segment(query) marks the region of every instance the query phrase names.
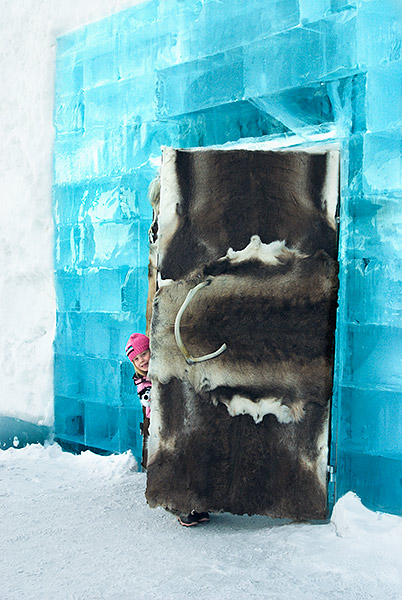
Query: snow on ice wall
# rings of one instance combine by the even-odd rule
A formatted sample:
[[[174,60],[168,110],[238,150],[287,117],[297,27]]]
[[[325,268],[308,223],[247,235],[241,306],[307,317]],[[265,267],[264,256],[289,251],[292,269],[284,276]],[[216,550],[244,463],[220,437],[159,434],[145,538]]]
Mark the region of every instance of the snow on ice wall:
[[[55,121],[56,130],[54,195],[56,282],[58,310],[55,373],[56,433],[63,439],[109,450],[139,449],[138,423],[139,411],[131,380],[131,368],[124,355],[124,343],[130,331],[144,328],[146,285],[147,230],[151,215],[146,199],[147,188],[156,171],[161,145],[189,147],[264,139],[276,147],[337,141],[341,146],[340,288],[334,392],[331,461],[337,467],[336,496],[352,488],[371,507],[400,512],[402,493],[400,471],[402,458],[401,293],[402,268],[400,230],[402,225],[401,152],[402,94],[402,9],[399,0],[207,0],[151,0],[58,39]]]

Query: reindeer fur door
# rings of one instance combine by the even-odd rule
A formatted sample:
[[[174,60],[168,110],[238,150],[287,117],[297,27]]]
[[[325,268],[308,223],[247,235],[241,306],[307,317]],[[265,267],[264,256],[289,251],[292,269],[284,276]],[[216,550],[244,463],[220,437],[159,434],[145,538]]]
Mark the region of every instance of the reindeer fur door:
[[[327,517],[326,480],[329,405],[331,394],[337,283],[337,258],[335,213],[338,197],[339,152],[331,149],[312,154],[306,151],[180,150],[166,148],[163,152],[158,248],[159,289],[154,300],[151,333],[152,410],[149,448],[147,499],[150,506],[160,505],[174,512],[225,511],[298,519],[321,519]],[[210,354],[214,357],[198,362],[193,360]],[[175,340],[175,323],[180,345]],[[192,289],[189,302],[182,306]]]

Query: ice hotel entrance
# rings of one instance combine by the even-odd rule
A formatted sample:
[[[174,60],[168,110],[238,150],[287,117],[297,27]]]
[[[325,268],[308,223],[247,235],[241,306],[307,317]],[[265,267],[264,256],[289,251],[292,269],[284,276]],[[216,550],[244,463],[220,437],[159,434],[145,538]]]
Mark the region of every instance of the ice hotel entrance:
[[[402,84],[401,56],[402,22],[400,2],[369,0],[359,3],[344,0],[254,0],[250,2],[150,0],[58,39],[56,77],[54,211],[56,228],[55,257],[58,320],[55,353],[55,433],[66,445],[121,452],[129,448],[140,457],[139,415],[129,367],[124,358],[124,344],[132,330],[145,330],[145,299],[147,291],[148,230],[152,217],[146,194],[159,166],[161,147],[194,148],[261,139],[284,149],[292,137],[300,148],[336,140],[340,147],[339,301],[336,336],[331,455],[336,472],[336,498],[352,488],[370,508],[401,512],[402,490],[400,486],[402,399],[400,314],[401,310],[400,211],[402,192],[400,137],[401,110],[398,94]]]

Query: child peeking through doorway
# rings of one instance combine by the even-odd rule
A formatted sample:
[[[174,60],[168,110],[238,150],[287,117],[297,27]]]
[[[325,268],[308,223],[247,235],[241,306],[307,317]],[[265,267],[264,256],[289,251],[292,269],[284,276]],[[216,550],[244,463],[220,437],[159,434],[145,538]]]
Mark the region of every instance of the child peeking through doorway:
[[[135,371],[133,378],[143,409],[143,414],[142,433],[144,437],[142,457],[142,467],[146,470],[147,460],[147,451],[146,444],[150,422],[151,410],[151,390],[152,384],[148,377],[148,371],[150,358],[149,337],[140,333],[133,333],[129,338],[126,347],[126,355],[133,364]],[[209,515],[207,512],[203,513],[199,513],[194,510],[187,515],[182,515],[177,518],[181,525],[188,527],[196,525],[200,523],[209,521]]]
[[[141,465],[146,470],[147,458],[147,450],[146,443],[148,435],[150,414],[151,392],[152,383],[147,376],[150,358],[149,339],[147,336],[140,333],[133,333],[130,336],[126,345],[126,355],[132,363],[135,371],[133,377],[134,383],[137,387],[137,391],[143,410],[143,421],[140,425],[142,435],[144,435],[142,453],[142,460]]]

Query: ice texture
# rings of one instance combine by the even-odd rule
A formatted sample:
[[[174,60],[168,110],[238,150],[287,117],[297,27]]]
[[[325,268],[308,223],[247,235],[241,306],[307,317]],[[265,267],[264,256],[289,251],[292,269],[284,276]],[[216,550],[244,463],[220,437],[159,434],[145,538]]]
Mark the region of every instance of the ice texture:
[[[131,331],[144,331],[147,283],[148,228],[152,218],[147,196],[148,186],[158,171],[162,145],[186,148],[263,142],[270,148],[336,143],[341,149],[339,227],[340,283],[332,412],[331,463],[338,471],[329,486],[330,502],[351,488],[370,506],[401,513],[402,495],[398,472],[401,467],[402,356],[401,329],[402,305],[402,133],[402,4],[397,0],[195,0],[150,0],[60,37],[57,44],[53,207],[55,227],[55,257],[58,321],[56,338],[55,387],[56,432],[62,440],[108,451],[134,450],[138,461],[141,443],[138,426],[141,414],[131,380],[132,368],[124,354],[125,341]]]

